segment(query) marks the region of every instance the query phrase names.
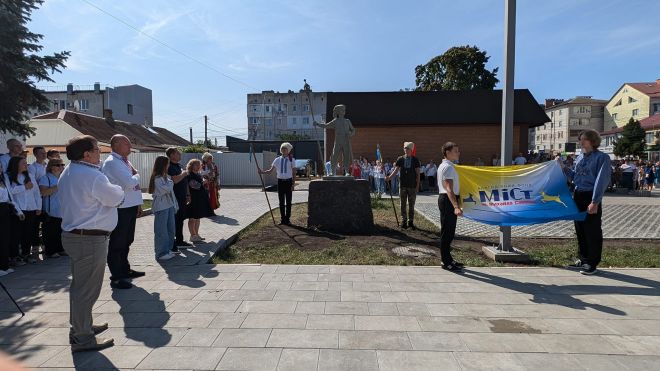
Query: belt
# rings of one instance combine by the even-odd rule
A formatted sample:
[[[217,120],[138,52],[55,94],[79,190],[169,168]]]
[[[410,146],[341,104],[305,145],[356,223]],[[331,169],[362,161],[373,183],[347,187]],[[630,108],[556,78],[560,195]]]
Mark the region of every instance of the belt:
[[[112,233],[111,232],[102,230],[88,229],[74,229],[68,232],[69,233],[84,236],[108,236]]]

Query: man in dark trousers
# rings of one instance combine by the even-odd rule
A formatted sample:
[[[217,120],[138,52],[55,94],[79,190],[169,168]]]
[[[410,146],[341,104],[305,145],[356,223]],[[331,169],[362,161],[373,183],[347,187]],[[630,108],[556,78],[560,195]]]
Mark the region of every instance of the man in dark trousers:
[[[168,170],[168,174],[172,179],[174,183],[174,191],[179,208],[175,216],[175,243],[172,249],[173,253],[179,253],[179,248],[188,248],[192,245],[183,240],[183,225],[186,218],[186,205],[190,200],[190,196],[188,188],[188,183],[186,179],[188,174],[183,168],[180,163],[181,159],[181,152],[175,147],[171,147],[166,150],[166,154],[170,161],[170,164]]]
[[[125,198],[123,203],[118,209],[118,220],[117,225],[110,235],[107,260],[111,275],[111,287],[117,289],[127,289],[132,287],[130,279],[144,276],[146,273],[132,270],[128,261],[129,249],[134,240],[136,220],[142,211],[141,207],[143,202],[140,184],[140,176],[128,159],[131,152],[131,142],[125,135],[113,135],[110,141],[112,152],[105,160],[101,169],[112,184],[119,185],[124,190]]]
[[[574,222],[578,241],[578,252],[579,258],[572,267],[579,268],[581,274],[592,275],[597,273],[597,267],[601,260],[603,239],[602,228],[602,199],[611,177],[611,161],[608,155],[598,150],[601,140],[600,134],[592,129],[581,132],[578,138],[582,148],[582,153],[578,156],[573,169],[566,167],[558,155],[557,160],[562,167],[566,175],[573,183],[575,187],[573,195],[578,210],[582,212],[587,211],[586,220]]]
[[[400,205],[402,217],[402,222],[401,227],[415,229],[414,222],[414,209],[417,193],[420,188],[420,162],[416,157],[412,155],[412,150],[414,146],[414,142],[404,142],[404,156],[400,157],[396,160],[394,170],[384,179],[388,181],[398,173],[400,173],[399,181],[400,187]]]
[[[440,213],[441,228],[440,237],[440,245],[442,264],[443,268],[450,271],[459,271],[463,268],[463,264],[456,262],[451,255],[451,244],[454,239],[458,216],[464,215],[459,202],[460,198],[459,191],[460,189],[459,178],[453,163],[459,160],[460,154],[458,145],[452,142],[447,142],[442,146],[443,160],[437,170],[439,192],[438,205]]]

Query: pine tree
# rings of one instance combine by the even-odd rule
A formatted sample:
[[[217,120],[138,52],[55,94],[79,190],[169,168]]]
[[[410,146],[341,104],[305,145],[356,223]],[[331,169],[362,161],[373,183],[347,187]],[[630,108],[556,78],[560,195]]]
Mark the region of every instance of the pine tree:
[[[641,157],[645,151],[645,138],[646,134],[639,121],[630,118],[629,122],[624,127],[621,136],[614,143],[613,153],[617,156],[622,157]]]
[[[36,82],[44,81],[55,82],[50,78],[49,73],[59,72],[70,53],[65,51],[46,56],[40,56],[36,54],[43,48],[39,43],[44,36],[31,32],[27,27],[32,12],[42,4],[44,0],[1,0],[0,6],[0,130],[18,135],[30,135],[35,132],[23,122],[28,119],[27,112],[31,109],[48,110],[48,100],[35,86]]]

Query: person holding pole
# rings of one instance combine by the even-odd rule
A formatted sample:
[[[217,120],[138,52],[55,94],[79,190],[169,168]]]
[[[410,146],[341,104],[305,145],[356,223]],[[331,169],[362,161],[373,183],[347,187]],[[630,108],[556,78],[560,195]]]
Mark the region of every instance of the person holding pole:
[[[262,170],[258,169],[259,174],[269,174],[276,170],[278,181],[278,189],[279,207],[281,218],[281,224],[287,225],[291,224],[290,220],[291,212],[292,192],[295,186],[295,170],[294,168],[295,160],[291,154],[293,147],[290,143],[286,142],[281,144],[280,149],[281,155],[274,160],[270,168],[266,170]]]
[[[420,162],[416,157],[412,155],[412,150],[414,146],[414,142],[404,142],[404,156],[399,157],[395,163],[394,170],[385,178],[386,182],[393,178],[400,172],[400,205],[402,217],[402,221],[401,228],[405,229],[409,227],[415,230],[414,221],[414,209],[416,196],[420,186]],[[406,206],[409,207],[406,213]]]
[[[597,273],[597,266],[600,262],[602,253],[603,235],[601,226],[602,222],[602,199],[611,177],[611,161],[608,155],[598,150],[601,138],[597,131],[589,129],[580,133],[578,137],[583,151],[576,160],[574,170],[566,167],[558,156],[557,160],[568,179],[572,181],[575,186],[573,197],[579,212],[587,211],[586,220],[574,222],[578,241],[578,252],[579,258],[572,267],[579,268],[581,274],[592,275]]]
[[[437,171],[439,195],[438,201],[438,205],[440,213],[441,228],[440,235],[440,245],[442,264],[443,269],[451,271],[459,271],[463,268],[463,264],[456,262],[451,255],[451,244],[454,238],[457,222],[457,217],[463,215],[463,211],[460,207],[460,199],[459,192],[460,188],[458,175],[454,166],[454,162],[459,160],[460,153],[458,145],[452,142],[447,142],[442,146],[443,160]]]

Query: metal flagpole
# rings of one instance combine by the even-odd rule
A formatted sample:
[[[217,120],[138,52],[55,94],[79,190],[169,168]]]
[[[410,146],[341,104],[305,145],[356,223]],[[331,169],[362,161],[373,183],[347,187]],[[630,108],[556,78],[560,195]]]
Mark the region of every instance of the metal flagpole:
[[[505,32],[504,47],[505,51],[504,66],[505,75],[504,78],[504,87],[502,93],[502,118],[501,141],[501,166],[506,166],[510,164],[512,160],[513,130],[514,106],[514,78],[515,56],[515,33],[516,11],[516,0],[505,0]],[[499,243],[498,250],[505,252],[514,252],[513,247],[511,245],[511,227],[500,227],[499,234]]]
[[[25,314],[22,310],[18,304],[12,296],[4,285],[0,281],[0,286],[6,293],[11,300],[15,305],[22,315],[20,316],[23,317],[25,316]]]
[[[320,143],[318,137],[318,128],[314,125],[315,134],[319,157],[319,162],[322,162],[320,167],[317,164],[317,175],[320,174],[329,175],[325,173],[325,164],[324,157],[321,150]],[[314,120],[313,102],[311,94],[312,92],[310,86],[304,78],[304,86],[303,90],[306,94],[310,105],[310,109],[312,117],[313,125],[315,118]]]
[[[257,161],[255,152],[252,149],[252,145],[250,146],[252,154],[252,155],[254,159],[262,185],[264,193],[268,206],[273,223],[275,225],[277,224],[274,217],[273,213],[265,187],[265,184],[261,173],[260,172],[261,170],[259,166]]]
[[[398,216],[396,211],[395,204],[393,198],[393,194],[392,196],[393,190],[392,182],[390,179],[390,197],[392,204],[393,210],[395,215],[395,219],[397,224],[398,227],[399,225]],[[393,170],[390,174],[392,174]]]

